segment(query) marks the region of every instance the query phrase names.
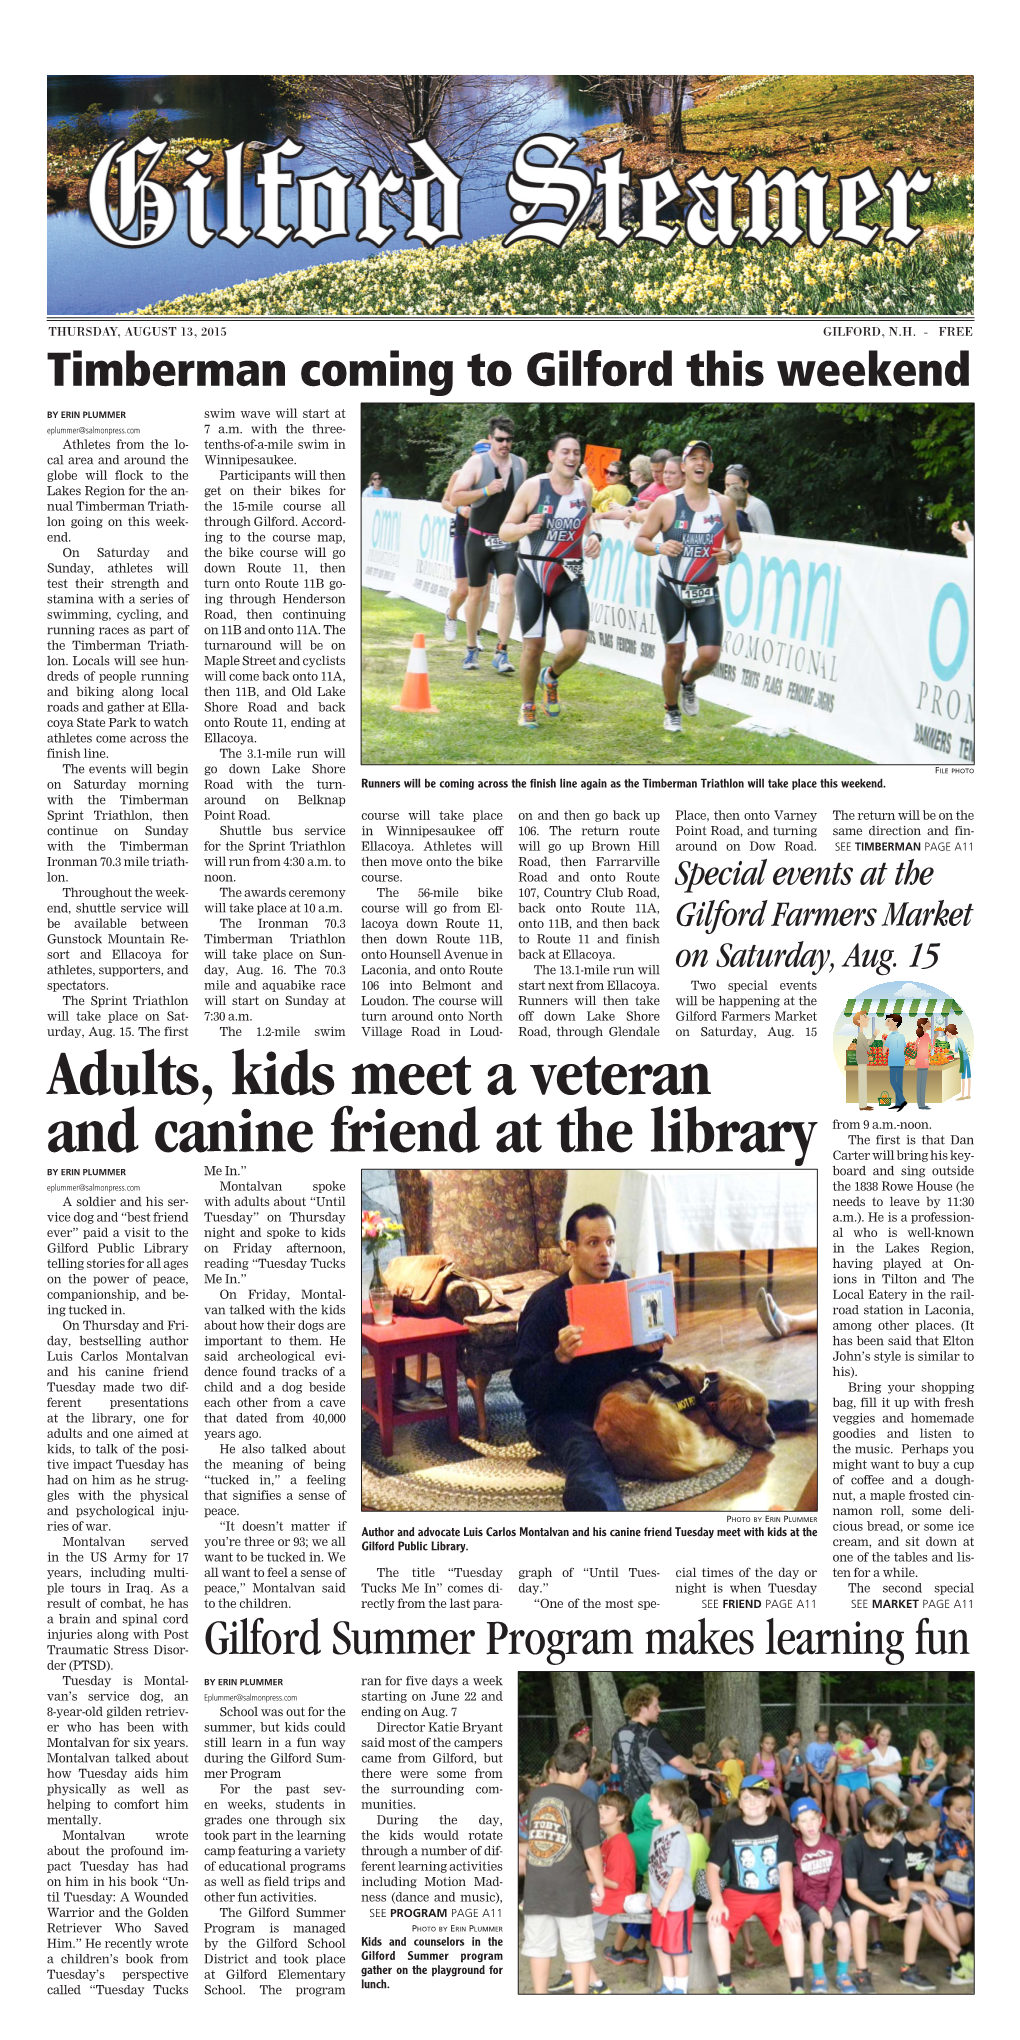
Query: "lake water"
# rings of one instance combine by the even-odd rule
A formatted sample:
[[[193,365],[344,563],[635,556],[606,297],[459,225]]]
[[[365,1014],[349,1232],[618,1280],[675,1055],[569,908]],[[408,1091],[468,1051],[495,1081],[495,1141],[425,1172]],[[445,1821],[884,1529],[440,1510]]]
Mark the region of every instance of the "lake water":
[[[183,195],[178,194],[177,220],[169,233],[153,246],[115,246],[100,236],[87,212],[67,211],[48,214],[48,310],[51,315],[97,315],[131,312],[149,303],[199,293],[326,262],[363,259],[375,252],[373,245],[354,239],[362,223],[361,194],[352,189],[348,204],[349,235],[322,242],[316,249],[287,240],[278,249],[253,237],[239,249],[217,239],[198,249],[188,239]],[[343,132],[327,132],[321,119],[290,120],[261,91],[256,78],[124,77],[55,77],[50,80],[49,123],[51,127],[98,102],[104,109],[103,127],[111,136],[125,133],[132,113],[142,107],[164,115],[173,134],[277,144],[288,131],[304,145],[304,155],[293,162],[294,176],[315,174],[335,166],[358,179],[368,160]],[[521,89],[509,141],[494,133],[463,171],[461,235],[466,242],[508,232],[512,223],[504,184],[516,145],[530,134],[549,132],[579,140],[584,129],[615,117],[615,108],[582,91],[576,78],[536,77],[512,81]],[[455,90],[454,118],[490,103],[504,80],[462,81]],[[257,228],[261,218],[261,195],[251,174],[245,176],[245,223]],[[215,233],[224,222],[223,187],[214,187],[207,195],[206,220]],[[405,240],[402,220],[389,208],[382,217],[396,228],[385,249],[422,246]],[[280,212],[284,224],[297,224],[297,193],[284,193]],[[459,170],[455,154],[448,158],[440,137],[438,151]]]

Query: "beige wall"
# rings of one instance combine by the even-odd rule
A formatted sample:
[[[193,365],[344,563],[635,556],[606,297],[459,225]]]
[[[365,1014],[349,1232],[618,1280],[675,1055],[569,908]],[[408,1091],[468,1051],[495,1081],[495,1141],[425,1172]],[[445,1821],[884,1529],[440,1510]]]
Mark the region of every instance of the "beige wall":
[[[564,1218],[572,1211],[589,1202],[601,1202],[615,1213],[621,1174],[619,1169],[568,1169]]]

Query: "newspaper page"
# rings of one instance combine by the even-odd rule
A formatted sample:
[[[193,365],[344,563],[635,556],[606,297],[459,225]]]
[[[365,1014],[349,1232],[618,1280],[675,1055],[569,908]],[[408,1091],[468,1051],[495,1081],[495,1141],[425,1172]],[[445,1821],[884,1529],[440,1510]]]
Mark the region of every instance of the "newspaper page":
[[[752,1996],[824,1995],[974,1994],[975,1674],[995,1679],[975,1618],[979,1139],[993,1034],[978,869],[1008,870],[1001,738],[975,726],[975,403],[992,404],[973,298],[975,67],[822,74],[823,36],[790,74],[293,74],[52,71],[47,85],[47,316],[24,355],[21,441],[46,488],[23,528],[36,685],[20,690],[13,954],[31,959],[18,1064],[17,1294],[27,1296],[12,1548],[25,1638],[14,1808],[30,1841],[18,1899],[17,2014],[32,2033],[198,2018],[198,2032],[334,2028],[352,2003],[394,2033],[419,2015],[519,2022],[519,1999],[550,1994]],[[992,589],[983,648],[1009,638]]]

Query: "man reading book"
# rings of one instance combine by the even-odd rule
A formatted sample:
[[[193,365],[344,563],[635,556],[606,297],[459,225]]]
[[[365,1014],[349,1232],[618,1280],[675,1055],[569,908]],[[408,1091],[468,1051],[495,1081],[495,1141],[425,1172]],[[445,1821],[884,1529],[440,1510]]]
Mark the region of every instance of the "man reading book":
[[[520,1318],[511,1385],[525,1409],[529,1439],[562,1468],[566,1476],[564,1508],[575,1511],[622,1511],[625,1506],[613,1468],[593,1429],[598,1403],[608,1387],[642,1373],[661,1352],[664,1331],[651,1343],[578,1357],[584,1338],[584,1324],[569,1321],[567,1290],[627,1279],[616,1261],[615,1217],[605,1206],[592,1203],[575,1210],[566,1221],[565,1243],[570,1259],[567,1273],[538,1289],[529,1300]]]

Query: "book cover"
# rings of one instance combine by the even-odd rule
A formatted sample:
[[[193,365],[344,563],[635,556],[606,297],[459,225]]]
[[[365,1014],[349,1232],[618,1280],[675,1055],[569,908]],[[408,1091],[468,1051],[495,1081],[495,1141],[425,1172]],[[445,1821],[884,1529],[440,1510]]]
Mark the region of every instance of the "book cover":
[[[672,1279],[667,1273],[620,1281],[572,1286],[565,1292],[570,1323],[583,1329],[584,1337],[578,1352],[578,1358],[675,1337],[677,1326]]]

